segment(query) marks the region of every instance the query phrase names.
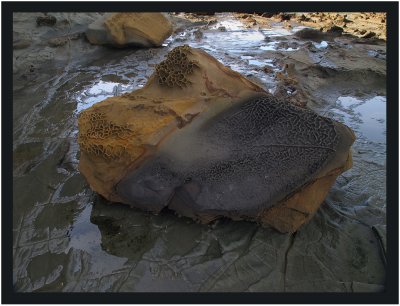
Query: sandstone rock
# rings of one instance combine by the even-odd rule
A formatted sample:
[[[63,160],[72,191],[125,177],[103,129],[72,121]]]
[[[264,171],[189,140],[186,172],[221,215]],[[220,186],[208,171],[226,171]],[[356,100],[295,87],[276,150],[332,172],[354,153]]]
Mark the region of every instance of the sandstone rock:
[[[162,13],[115,13],[111,14],[106,14],[101,18],[89,25],[85,35],[91,44],[102,44],[111,45],[119,47],[130,45],[142,47],[148,47],[161,46],[164,40],[172,34],[172,26],[168,19]]]
[[[295,17],[295,14],[289,13],[281,13],[277,16],[279,17],[281,21],[288,21],[293,17]]]
[[[309,17],[307,17],[303,14],[296,19],[299,21],[307,21],[307,22],[311,20]]]
[[[89,25],[85,33],[86,37],[91,44],[102,45],[100,44],[108,45],[112,45],[115,43],[112,38],[110,33],[108,32],[106,26],[105,28],[105,23],[106,19],[110,17],[111,15],[112,14],[108,13],[98,19]]]
[[[109,98],[84,111],[79,118],[79,140],[82,153],[80,163],[81,170],[91,184],[93,189],[109,199],[116,201],[124,201],[112,191],[114,186],[124,174],[128,167],[140,162],[154,151],[163,139],[189,122],[195,116],[211,107],[229,105],[233,101],[255,92],[262,92],[263,90],[237,73],[227,68],[205,52],[185,46],[174,49],[168,56],[166,60],[157,66],[156,73],[152,75],[144,88],[122,96]]]
[[[79,118],[80,170],[94,190],[109,200],[123,203],[156,213],[167,207],[183,215],[206,223],[223,216],[235,219],[247,219],[269,224],[283,232],[296,231],[299,226],[308,221],[319,207],[337,176],[351,166],[350,147],[354,140],[354,133],[342,124],[276,98],[239,74],[229,69],[202,50],[183,46],[171,51],[164,62],[159,64],[145,87],[125,95],[109,98],[82,112]]]
[[[376,37],[376,33],[372,32],[373,31],[368,31],[364,36],[363,34],[362,38],[372,38]]]
[[[261,17],[270,18],[271,18],[275,15],[279,13],[276,12],[263,12],[262,14],[261,12]]]
[[[242,14],[244,15],[239,16],[244,19],[249,18],[253,15],[247,14]]]

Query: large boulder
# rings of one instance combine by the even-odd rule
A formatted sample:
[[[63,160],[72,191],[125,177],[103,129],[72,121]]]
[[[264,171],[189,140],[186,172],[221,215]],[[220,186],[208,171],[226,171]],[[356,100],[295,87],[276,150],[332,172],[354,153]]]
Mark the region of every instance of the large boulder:
[[[96,21],[89,25],[85,35],[91,44],[100,44],[111,45],[119,47],[127,46],[150,47],[161,46],[165,39],[169,37],[172,33],[172,26],[169,20],[161,13],[108,13]]]
[[[109,200],[124,203],[149,211],[158,212],[167,207],[181,214],[206,223],[223,216],[230,218],[253,220],[269,224],[283,232],[294,232],[316,212],[337,176],[351,166],[350,147],[354,140],[354,133],[342,124],[276,98],[239,74],[224,66],[204,51],[184,46],[172,50],[163,62],[159,64],[145,87],[128,94],[109,98],[82,112],[79,118],[79,142],[81,149],[80,170],[94,190]]]

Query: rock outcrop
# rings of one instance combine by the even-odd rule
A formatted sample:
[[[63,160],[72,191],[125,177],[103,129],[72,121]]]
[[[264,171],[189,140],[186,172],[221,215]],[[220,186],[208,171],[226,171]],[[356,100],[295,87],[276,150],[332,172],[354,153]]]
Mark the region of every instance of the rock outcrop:
[[[149,211],[158,212],[167,207],[182,215],[204,222],[208,222],[223,216],[235,219],[247,219],[269,224],[283,232],[293,232],[310,219],[319,207],[337,176],[351,166],[350,147],[354,140],[354,133],[342,124],[276,98],[239,74],[226,67],[202,50],[181,46],[171,51],[142,89],[121,96],[109,98],[82,112],[79,118],[80,170],[94,190],[111,201],[124,203]]]
[[[118,47],[128,46],[149,47],[161,46],[165,39],[169,37],[172,33],[172,26],[169,20],[161,13],[114,13],[110,14],[106,14],[101,18],[89,25],[85,35],[91,44],[110,45]]]

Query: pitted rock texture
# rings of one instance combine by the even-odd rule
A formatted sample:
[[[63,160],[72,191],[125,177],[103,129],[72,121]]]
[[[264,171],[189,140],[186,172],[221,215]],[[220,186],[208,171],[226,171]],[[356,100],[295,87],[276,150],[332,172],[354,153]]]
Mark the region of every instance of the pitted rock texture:
[[[185,112],[190,108],[193,102],[189,100],[164,100],[163,105],[157,101],[143,96],[139,97],[126,96],[111,98],[95,105],[90,109],[83,112],[79,117],[79,129],[78,142],[81,149],[80,170],[86,177],[94,190],[106,197],[115,201],[121,201],[119,197],[113,194],[113,186],[131,165],[156,149],[158,143],[177,126],[185,124],[190,119]]]
[[[122,96],[110,98],[93,106],[82,113],[79,119],[79,141],[81,148],[80,169],[93,189],[112,201],[120,202],[149,211],[159,212],[166,207],[175,210],[179,214],[205,222],[224,216],[229,218],[253,220],[269,224],[283,232],[292,232],[309,220],[319,207],[337,176],[351,166],[350,147],[354,140],[354,133],[342,124],[276,98],[240,75],[227,68],[203,51],[184,46],[173,50],[157,68],[144,88]],[[165,76],[174,76],[184,74],[187,86],[171,80],[163,82]],[[187,63],[194,63],[190,69]]]
[[[109,13],[93,23],[90,24],[86,32],[86,36],[91,44],[105,44],[120,47],[131,45],[142,47],[148,47],[161,46],[164,40],[172,34],[172,26],[168,19],[161,13]]]
[[[118,138],[123,140],[133,136],[133,129],[127,124],[122,126],[114,123],[108,120],[106,114],[102,112],[90,113],[92,114],[83,113],[81,116],[82,123],[78,141],[81,147],[81,149],[89,154],[100,156],[107,160],[119,159],[127,148],[123,146],[114,146],[107,143],[110,139]]]
[[[191,84],[187,77],[187,76],[192,74],[194,69],[198,67],[198,65],[196,62],[189,59],[188,52],[190,55],[190,48],[186,45],[184,46],[178,47],[169,53],[166,59],[161,63],[157,65],[156,70],[156,74],[160,85],[166,85],[169,87],[186,87]]]
[[[171,134],[184,127],[200,114],[211,107],[216,108],[224,108],[244,97],[263,91],[260,87],[244,78],[239,74],[227,68],[203,51],[185,46],[174,49],[160,65],[164,65],[164,71],[168,74],[173,74],[175,68],[170,66],[177,54],[184,54],[186,62],[196,63],[196,67],[191,73],[186,75],[188,86],[183,88],[178,86],[170,87],[164,84],[160,84],[157,70],[150,78],[148,82],[142,89],[120,96],[109,98],[82,112],[79,117],[79,134],[78,139],[81,149],[80,170],[85,176],[93,189],[108,199],[119,202],[125,201],[115,191],[114,187],[123,176],[146,160],[156,152],[161,142]]]
[[[153,158],[122,179],[116,187],[116,191],[125,201],[149,210],[158,211],[167,206],[180,214],[203,221],[218,216],[263,221],[262,214],[272,207],[283,201],[294,192],[306,187],[311,182],[326,175],[330,176],[347,163],[349,149],[354,139],[353,133],[343,125],[309,111],[278,100],[266,94],[261,96],[248,98],[217,115],[207,119],[200,123],[194,122],[176,135],[171,135]],[[324,192],[329,189],[325,183]],[[306,218],[311,213],[304,212]]]

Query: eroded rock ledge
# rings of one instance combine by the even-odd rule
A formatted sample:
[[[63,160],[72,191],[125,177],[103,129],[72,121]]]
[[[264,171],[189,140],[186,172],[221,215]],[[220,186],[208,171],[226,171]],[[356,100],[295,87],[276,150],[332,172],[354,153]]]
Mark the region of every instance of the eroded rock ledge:
[[[108,13],[88,26],[86,33],[87,38],[91,44],[100,45],[110,45],[118,47],[130,46],[145,47],[161,46],[165,39],[169,37],[172,33],[172,25],[168,19],[161,13]]]
[[[128,94],[107,99],[82,112],[79,118],[79,143],[81,148],[80,171],[86,178],[92,189],[111,201],[120,202],[149,211],[158,212],[167,207],[181,214],[206,223],[223,216],[238,220],[245,219],[269,224],[281,232],[293,232],[310,219],[317,210],[338,175],[352,166],[350,148],[355,139],[354,133],[345,125],[276,98],[239,74],[224,66],[204,51],[186,46],[180,46],[171,51],[163,62],[159,64],[145,87]]]

